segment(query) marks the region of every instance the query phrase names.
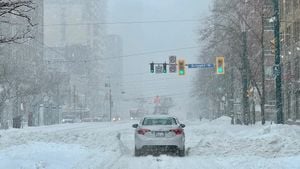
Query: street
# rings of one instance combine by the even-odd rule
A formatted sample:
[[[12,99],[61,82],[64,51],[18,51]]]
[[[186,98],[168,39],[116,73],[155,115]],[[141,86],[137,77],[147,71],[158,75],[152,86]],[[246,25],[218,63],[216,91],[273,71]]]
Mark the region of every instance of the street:
[[[137,121],[102,122],[65,124],[49,126],[26,128],[22,130],[14,129],[0,131],[0,168],[11,169],[88,169],[134,169],[139,168],[148,169],[180,169],[184,168],[193,169],[199,168],[218,169],[246,168],[279,169],[293,169],[300,168],[300,126],[276,125],[268,123],[264,126],[259,124],[251,126],[234,125],[230,125],[230,118],[224,116],[212,121],[207,120],[197,121],[184,121],[187,127],[185,128],[186,138],[186,157],[169,156],[165,155],[155,156],[150,155],[138,157],[134,157],[134,141],[132,124]]]

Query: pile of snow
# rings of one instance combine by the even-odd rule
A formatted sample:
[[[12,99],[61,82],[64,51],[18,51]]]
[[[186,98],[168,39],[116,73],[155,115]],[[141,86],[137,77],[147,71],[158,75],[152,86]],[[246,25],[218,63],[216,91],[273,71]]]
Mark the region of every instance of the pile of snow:
[[[231,123],[231,118],[227,116],[222,116],[216,119],[211,121],[212,124],[217,125],[230,125]]]
[[[0,131],[0,168],[11,169],[97,169],[117,169],[121,168],[128,169],[144,168],[142,169],[161,168],[184,168],[195,169],[199,168],[216,169],[227,169],[236,168],[245,169],[249,168],[260,169],[296,169],[300,168],[300,126],[278,125],[251,125],[247,126],[230,124],[231,119],[225,116],[212,121],[205,121],[191,122],[187,123],[185,130],[186,136],[186,148],[188,156],[182,158],[163,155],[156,157],[152,156],[138,157],[133,157],[134,147],[134,130],[131,126],[133,122],[101,123],[73,124],[28,128],[17,130],[13,129]]]

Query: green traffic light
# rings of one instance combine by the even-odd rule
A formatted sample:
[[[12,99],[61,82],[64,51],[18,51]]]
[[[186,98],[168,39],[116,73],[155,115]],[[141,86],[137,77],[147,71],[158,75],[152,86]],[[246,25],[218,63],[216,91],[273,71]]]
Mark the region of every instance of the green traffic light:
[[[179,73],[180,75],[184,75],[184,70],[180,70]]]
[[[223,68],[221,67],[218,68],[218,73],[223,73]]]

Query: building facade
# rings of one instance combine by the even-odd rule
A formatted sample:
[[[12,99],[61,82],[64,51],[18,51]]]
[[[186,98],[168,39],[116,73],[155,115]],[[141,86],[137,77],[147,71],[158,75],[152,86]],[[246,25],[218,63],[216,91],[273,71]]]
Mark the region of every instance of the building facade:
[[[107,76],[107,83],[109,84],[107,88],[106,89],[106,94],[102,96],[104,98],[103,105],[103,112],[107,117],[109,110],[109,97],[106,97],[110,94],[111,95],[113,104],[112,105],[112,109],[113,113],[112,116],[119,116],[125,113],[121,111],[125,108],[122,107],[122,95],[123,69],[123,61],[122,57],[123,53],[123,43],[121,38],[119,35],[111,34],[112,35],[107,35],[105,38],[105,50],[104,54],[106,59],[103,60],[105,65],[104,67],[104,71]],[[108,91],[111,90],[110,92]]]
[[[283,81],[284,106],[284,110],[285,120],[289,123],[300,122],[300,67],[299,63],[300,59],[300,0],[280,0],[281,32],[281,50],[283,71],[282,75]]]
[[[49,62],[48,66],[55,71],[59,70],[70,76],[70,82],[68,87],[69,95],[68,99],[65,99],[63,105],[65,112],[80,112],[88,110],[93,117],[100,113],[99,108],[102,102],[102,96],[105,91],[105,81],[103,76],[103,69],[104,63],[101,61],[104,56],[104,49],[105,25],[100,23],[104,22],[106,6],[106,0],[63,0],[45,0],[45,40],[45,44],[49,50],[47,50],[46,58]]]

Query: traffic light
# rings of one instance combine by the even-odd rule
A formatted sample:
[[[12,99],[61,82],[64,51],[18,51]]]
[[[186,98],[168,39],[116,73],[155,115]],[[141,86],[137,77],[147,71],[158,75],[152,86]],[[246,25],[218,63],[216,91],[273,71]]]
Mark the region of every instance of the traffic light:
[[[152,63],[154,62],[150,63],[150,72],[153,73],[154,73],[154,63]]]
[[[163,63],[163,73],[167,73],[167,63]]]
[[[217,74],[225,74],[224,65],[224,56],[220,56],[216,58],[216,70]]]
[[[185,75],[185,60],[178,60],[178,71],[179,75]]]

